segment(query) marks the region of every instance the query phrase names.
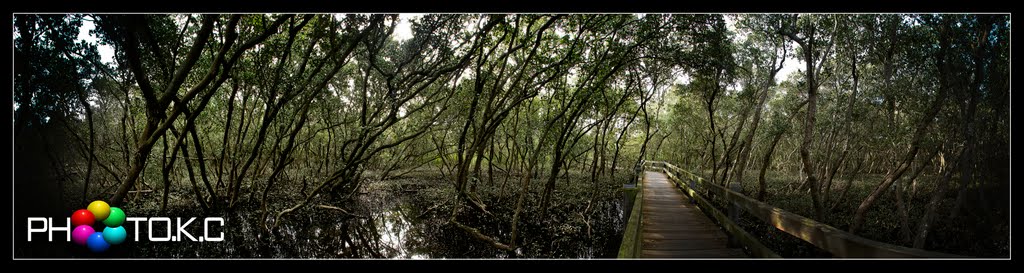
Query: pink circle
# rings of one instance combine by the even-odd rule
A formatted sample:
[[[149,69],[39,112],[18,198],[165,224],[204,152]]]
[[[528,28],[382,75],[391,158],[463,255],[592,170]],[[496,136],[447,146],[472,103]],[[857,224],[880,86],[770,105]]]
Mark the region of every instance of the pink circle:
[[[93,227],[88,225],[79,225],[73,230],[72,235],[72,240],[75,244],[82,245],[86,245],[88,237],[94,233],[95,231]]]

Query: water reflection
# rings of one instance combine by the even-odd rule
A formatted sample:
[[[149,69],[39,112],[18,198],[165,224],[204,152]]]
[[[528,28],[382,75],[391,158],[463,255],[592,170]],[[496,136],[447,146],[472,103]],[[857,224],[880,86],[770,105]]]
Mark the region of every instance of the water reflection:
[[[388,205],[366,199],[346,206],[354,213],[348,214],[339,211],[314,208],[288,219],[270,234],[263,232],[260,223],[258,210],[244,210],[226,216],[225,242],[221,243],[180,242],[173,244],[143,241],[130,243],[136,246],[126,247],[128,257],[176,257],[269,258],[359,258],[384,259],[428,259],[432,237],[413,221],[411,215],[416,215],[413,207],[395,202]]]
[[[344,219],[334,218],[334,222],[328,230],[321,229],[317,224],[313,224],[306,238],[312,238],[317,241],[321,247],[328,248],[334,247],[327,253],[333,253],[342,258],[380,258],[403,259],[429,259],[428,249],[424,248],[424,234],[411,219],[409,211],[413,208],[404,205],[396,204],[373,204],[381,207],[375,210],[371,210],[366,217],[355,217],[345,216]]]
[[[178,242],[174,244],[144,241],[127,243],[124,257],[169,258],[173,257],[188,258],[216,257],[221,258],[319,258],[338,259],[354,258],[385,259],[476,258],[511,258],[515,257],[580,258],[615,257],[621,235],[625,207],[618,200],[599,204],[589,219],[593,229],[589,234],[582,219],[572,218],[562,219],[551,229],[545,223],[522,221],[521,227],[524,246],[519,253],[510,253],[496,249],[485,243],[466,235],[464,231],[447,224],[447,218],[425,213],[424,209],[432,205],[410,197],[383,192],[367,194],[346,203],[319,203],[344,210],[330,209],[314,205],[309,206],[289,217],[272,233],[263,232],[260,209],[253,205],[225,215],[225,241],[220,243]],[[508,238],[508,224],[489,217],[465,213],[463,221],[499,238]],[[179,211],[168,216],[186,216],[195,214],[190,211]],[[142,215],[153,214],[157,212],[141,211]]]
[[[416,247],[418,245],[422,245],[422,239],[423,235],[410,220],[404,209],[400,208],[374,213],[370,221],[377,231],[380,237],[380,243],[388,258],[425,259],[430,257],[427,253]]]

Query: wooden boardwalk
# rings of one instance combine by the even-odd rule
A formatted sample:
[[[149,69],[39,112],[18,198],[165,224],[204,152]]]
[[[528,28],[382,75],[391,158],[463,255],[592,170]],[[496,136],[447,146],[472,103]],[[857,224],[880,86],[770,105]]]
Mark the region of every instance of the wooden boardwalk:
[[[747,256],[740,248],[728,248],[726,234],[700,211],[686,196],[669,181],[665,174],[658,172],[646,171],[643,197],[641,230],[642,244],[641,258],[742,258]]]

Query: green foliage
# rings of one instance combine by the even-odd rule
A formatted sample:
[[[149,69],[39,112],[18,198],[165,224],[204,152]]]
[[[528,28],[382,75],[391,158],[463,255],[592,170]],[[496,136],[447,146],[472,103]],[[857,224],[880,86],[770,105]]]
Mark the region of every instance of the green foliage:
[[[83,114],[84,100],[90,96],[89,84],[102,68],[91,65],[99,61],[96,45],[77,40],[78,33],[84,19],[83,15],[36,15],[27,14],[14,16],[14,86],[13,101],[15,105],[15,133],[19,133],[26,127],[40,128],[52,119],[64,120],[69,119],[81,120],[78,115]]]

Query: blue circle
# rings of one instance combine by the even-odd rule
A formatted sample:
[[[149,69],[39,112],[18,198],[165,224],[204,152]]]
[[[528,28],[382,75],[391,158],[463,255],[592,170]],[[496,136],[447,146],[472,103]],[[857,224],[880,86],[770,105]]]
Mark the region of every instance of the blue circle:
[[[94,252],[103,252],[110,248],[110,244],[105,241],[103,237],[104,237],[102,232],[95,232],[87,238],[87,245],[90,250]]]
[[[116,227],[106,227],[103,229],[102,236],[104,240],[108,243],[112,245],[117,245],[125,241],[126,237],[126,231],[121,225]]]

